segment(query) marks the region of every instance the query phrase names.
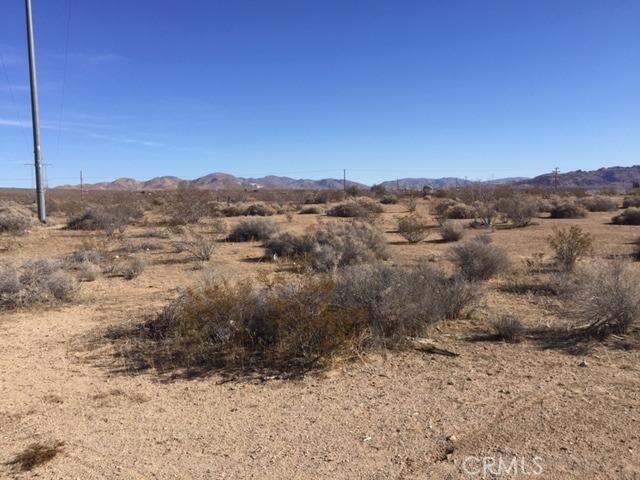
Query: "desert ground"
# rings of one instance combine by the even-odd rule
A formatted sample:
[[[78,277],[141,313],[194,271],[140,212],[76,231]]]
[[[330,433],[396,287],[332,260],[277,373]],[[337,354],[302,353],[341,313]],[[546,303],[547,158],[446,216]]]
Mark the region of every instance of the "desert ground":
[[[640,232],[640,226],[611,225],[612,212],[591,212],[584,218],[557,220],[542,215],[524,228],[493,228],[491,243],[508,251],[511,271],[487,281],[484,305],[467,318],[439,322],[429,327],[428,338],[441,350],[458,356],[413,349],[377,349],[298,376],[259,375],[230,377],[216,371],[193,376],[153,369],[129,369],[108,332],[115,328],[139,323],[156,314],[207,271],[231,279],[277,275],[298,275],[284,262],[265,259],[262,242],[219,242],[206,267],[172,248],[174,237],[153,239],[162,248],[140,253],[147,261],[145,272],[130,280],[103,274],[94,281],[81,283],[77,298],[72,303],[43,305],[0,311],[0,478],[95,479],[271,478],[278,479],[458,479],[463,478],[640,479],[640,355],[634,335],[614,335],[577,344],[559,341],[541,333],[567,324],[556,298],[533,290],[504,288],[516,275],[527,276],[525,264],[535,258],[550,261],[552,253],[547,241],[554,228],[577,225],[594,237],[595,257],[630,256]],[[104,233],[66,230],[64,215],[56,214],[46,226],[35,226],[22,236],[3,235],[0,260],[19,264],[37,258],[64,258],[90,238],[105,239]],[[450,244],[440,242],[437,232],[418,244],[409,244],[396,233],[396,219],[407,213],[404,203],[386,205],[375,221],[385,233],[391,256],[389,262],[403,267],[423,257],[447,270]],[[521,342],[509,343],[488,336],[488,318],[495,312],[507,312],[520,318],[527,332]],[[19,455],[32,444],[54,445],[59,442],[59,453],[35,468],[20,468]],[[324,214],[271,216],[285,230],[297,232],[330,219]],[[108,241],[113,249],[125,242],[139,242],[142,232],[160,228],[151,216]],[[436,226],[432,211],[433,199],[420,199],[416,210]],[[488,231],[465,228],[466,240]],[[206,220],[196,227],[206,233],[210,227]],[[225,219],[230,227],[239,221],[239,216]],[[513,468],[495,470],[500,461]],[[466,226],[469,220],[454,220]]]

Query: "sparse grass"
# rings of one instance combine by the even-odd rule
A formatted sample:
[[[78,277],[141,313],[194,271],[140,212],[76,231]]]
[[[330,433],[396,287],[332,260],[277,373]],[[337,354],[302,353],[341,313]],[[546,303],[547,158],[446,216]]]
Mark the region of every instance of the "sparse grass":
[[[516,343],[522,340],[524,332],[524,328],[520,320],[510,314],[502,314],[495,317],[491,322],[491,328],[496,338],[511,343]]]
[[[579,227],[574,225],[570,227],[561,229],[555,229],[553,234],[548,239],[548,243],[554,251],[556,264],[564,271],[572,271],[577,261],[593,252],[593,238]]]
[[[6,464],[16,468],[22,471],[30,471],[37,467],[42,465],[52,460],[64,451],[64,442],[58,441],[45,443],[34,443],[30,445],[22,452],[18,454]]]
[[[483,235],[451,248],[450,255],[451,260],[456,266],[461,275],[468,280],[478,281],[479,280],[487,280],[507,270],[509,263],[508,256],[504,250],[491,244],[491,238],[485,235]]]
[[[629,207],[618,215],[613,217],[612,220],[613,223],[619,225],[640,225],[640,208]]]
[[[273,220],[264,218],[248,218],[240,221],[231,231],[228,237],[228,240],[234,242],[239,242],[260,240],[264,241],[279,231],[279,227]]]
[[[420,242],[427,238],[430,232],[430,228],[426,220],[422,217],[415,214],[411,214],[398,219],[398,233],[411,244],[415,244]]]

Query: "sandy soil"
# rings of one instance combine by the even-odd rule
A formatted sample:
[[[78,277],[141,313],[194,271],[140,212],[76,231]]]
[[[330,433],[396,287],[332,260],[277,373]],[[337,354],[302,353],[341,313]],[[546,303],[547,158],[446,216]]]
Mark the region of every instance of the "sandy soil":
[[[168,240],[160,240],[167,248],[146,254],[151,264],[141,276],[131,281],[105,277],[82,285],[80,300],[74,305],[0,313],[0,478],[99,479],[265,478],[390,479],[527,478],[640,479],[640,351],[627,342],[597,345],[579,354],[535,338],[516,344],[471,340],[486,331],[486,311],[471,319],[437,325],[430,334],[440,347],[460,353],[457,358],[413,352],[381,352],[298,380],[264,379],[225,381],[216,376],[175,380],[152,372],[124,373],[110,343],[103,338],[108,326],[136,322],[160,309],[202,273],[182,254],[172,253]],[[599,255],[628,254],[640,228],[608,225],[611,214],[596,213],[583,220],[554,221],[543,219],[524,229],[495,231],[494,242],[509,249],[514,265],[537,252],[549,252],[545,240],[554,225],[579,224],[595,236]],[[60,256],[75,249],[87,235],[48,226],[19,239],[20,245],[0,254],[0,258],[20,261],[37,256]],[[502,293],[496,280],[490,284],[487,311],[509,311],[518,314],[528,327],[551,326],[563,322],[541,296]],[[259,260],[263,248],[255,244],[221,244],[211,266],[219,273],[236,277],[274,272],[280,266]],[[64,452],[31,472],[20,472],[9,462],[30,443],[65,441]],[[416,246],[405,245],[395,233],[388,233],[394,261],[403,264],[427,254],[442,259],[449,246],[431,239]],[[318,221],[315,215],[296,215],[293,224],[278,216],[286,229],[301,229]],[[390,232],[403,206],[389,205],[381,223]],[[496,476],[498,461],[512,467]],[[484,457],[491,470],[481,472]],[[145,228],[127,230],[131,237]]]

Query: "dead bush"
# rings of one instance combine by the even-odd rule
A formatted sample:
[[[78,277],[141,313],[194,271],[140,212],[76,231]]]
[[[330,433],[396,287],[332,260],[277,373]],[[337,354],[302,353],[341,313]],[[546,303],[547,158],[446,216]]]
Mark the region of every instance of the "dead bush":
[[[102,256],[100,252],[96,249],[87,246],[87,247],[84,246],[72,252],[72,253],[67,256],[66,260],[68,264],[75,264],[90,263],[97,264],[101,262]]]
[[[399,200],[397,196],[392,194],[386,194],[380,199],[380,203],[384,204],[385,205],[397,204]]]
[[[87,210],[79,216],[72,217],[67,223],[67,228],[73,230],[86,230],[90,231],[99,230],[105,231],[108,235],[117,232],[124,232],[126,227],[142,217],[143,213],[140,209],[133,205],[120,204],[112,206],[108,209],[101,207],[94,207]]]
[[[317,206],[307,206],[302,208],[299,212],[299,214],[322,214],[325,212],[324,211],[321,207]]]
[[[412,244],[418,243],[427,238],[430,232],[430,227],[425,219],[415,214],[411,214],[398,219],[398,233],[407,241]]]
[[[440,224],[439,229],[443,242],[453,242],[458,241],[462,239],[464,235],[464,229],[462,225],[453,222],[449,220],[445,220]]]
[[[617,202],[609,198],[601,196],[595,196],[591,197],[585,197],[581,202],[582,206],[586,208],[589,212],[604,212],[616,210],[618,206]]]
[[[622,204],[622,208],[626,209],[631,207],[636,208],[640,208],[640,196],[634,196],[632,197],[625,197]]]
[[[580,322],[587,321],[587,328],[595,333],[601,334],[612,333],[625,333],[632,325],[638,325],[640,318],[640,276],[635,269],[621,261],[608,262],[601,260],[582,266],[575,276],[575,287],[570,295],[568,312]]]
[[[447,219],[470,219],[474,217],[474,209],[466,204],[447,199],[442,201],[436,205],[434,212],[435,216],[442,220]]]
[[[161,370],[168,368],[189,368],[201,371],[213,368],[223,368],[232,373],[242,370],[301,371],[326,365],[336,356],[351,356],[355,351],[378,346],[402,346],[407,338],[423,335],[428,325],[446,318],[452,279],[422,262],[416,267],[396,268],[385,265],[369,265],[347,268],[334,278],[309,276],[290,281],[278,280],[267,285],[246,280],[235,283],[214,279],[190,289],[167,307],[162,314],[144,324],[139,331],[138,342],[126,342],[135,348],[130,357]],[[467,296],[464,312],[472,311],[479,297]],[[469,290],[476,287],[466,282]]]
[[[629,207],[618,215],[612,218],[612,223],[619,225],[640,225],[640,208]]]
[[[242,220],[233,227],[228,237],[228,240],[234,242],[239,242],[259,240],[264,241],[279,231],[279,227],[273,220],[265,218],[248,218]]]
[[[551,209],[550,214],[550,218],[555,219],[571,219],[582,218],[586,217],[587,213],[585,208],[574,202],[566,200],[557,204]]]
[[[60,262],[45,259],[27,262],[18,269],[9,265],[0,265],[0,309],[9,309],[33,306],[39,304],[58,302],[69,302],[73,300],[77,292],[78,288],[76,281],[68,274],[61,269],[62,265]]]
[[[411,213],[415,212],[417,208],[417,199],[413,196],[408,197],[410,198],[405,199],[404,203],[408,211]]]
[[[474,220],[471,224],[472,227],[477,228],[492,228],[498,215],[498,212],[494,203],[485,201],[477,201],[473,203]]]
[[[112,267],[111,272],[113,275],[120,276],[127,280],[131,280],[143,273],[146,267],[146,261],[140,257],[134,256],[120,260]]]
[[[209,261],[215,250],[216,246],[216,239],[211,235],[205,235],[191,231],[186,234],[184,238],[175,243],[176,251],[186,251],[188,252],[199,261]]]
[[[0,203],[0,233],[8,233],[16,235],[24,235],[32,223],[32,214],[28,209],[14,202],[9,201]]]
[[[101,270],[99,266],[89,262],[84,262],[76,265],[75,269],[76,273],[77,279],[82,282],[91,282],[96,280],[100,276]]]
[[[554,251],[556,264],[564,271],[571,271],[579,259],[592,253],[593,247],[593,239],[590,235],[577,226],[560,229],[554,229],[554,233],[548,238],[548,242]]]
[[[522,196],[514,196],[512,197],[506,197],[499,200],[496,205],[496,210],[502,214],[514,227],[524,227],[528,225],[538,212],[538,205],[533,199]]]
[[[387,244],[383,233],[376,227],[364,222],[344,223],[331,222],[318,227],[301,235],[286,233],[272,237],[265,244],[267,256],[272,258],[276,257],[287,258],[297,260],[306,259],[314,270],[327,272],[345,266],[371,262],[388,258]]]
[[[516,343],[522,340],[524,333],[524,327],[518,318],[510,314],[502,314],[495,317],[491,322],[491,327],[496,338],[511,343]]]
[[[486,280],[507,270],[509,263],[508,256],[504,250],[491,244],[491,238],[485,235],[483,235],[451,248],[450,255],[451,260],[456,266],[463,278],[473,281]]]
[[[327,216],[354,218],[366,218],[376,214],[382,213],[383,210],[379,203],[367,197],[357,197],[345,201],[334,206],[327,211]]]
[[[185,182],[180,184],[165,206],[169,217],[168,223],[171,225],[179,225],[196,224],[209,213],[210,208],[207,204],[206,193]]]

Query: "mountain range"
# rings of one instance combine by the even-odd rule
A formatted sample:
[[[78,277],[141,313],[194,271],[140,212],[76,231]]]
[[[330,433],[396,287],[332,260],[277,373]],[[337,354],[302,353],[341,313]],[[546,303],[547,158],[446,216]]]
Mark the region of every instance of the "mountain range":
[[[477,182],[455,177],[431,178],[405,178],[381,182],[388,189],[420,189],[426,185],[436,188],[444,188],[461,187],[479,183],[486,185],[553,186],[594,188],[615,187],[627,187],[640,182],[640,165],[625,167],[607,167],[591,171],[578,170],[559,174],[549,173],[531,178],[521,177],[513,177]],[[191,180],[184,180],[174,176],[166,176],[156,177],[146,181],[141,181],[130,178],[120,178],[111,182],[104,182],[84,185],[85,190],[163,190],[176,189],[180,185],[185,183],[194,187],[204,189],[242,189],[246,190],[267,189],[339,189],[343,187],[342,179],[327,178],[318,180],[310,179],[296,179],[284,176],[268,176],[257,178],[245,178],[218,172]],[[347,187],[370,188],[364,184],[347,180]],[[61,189],[79,189],[79,185],[65,185],[54,188]]]

